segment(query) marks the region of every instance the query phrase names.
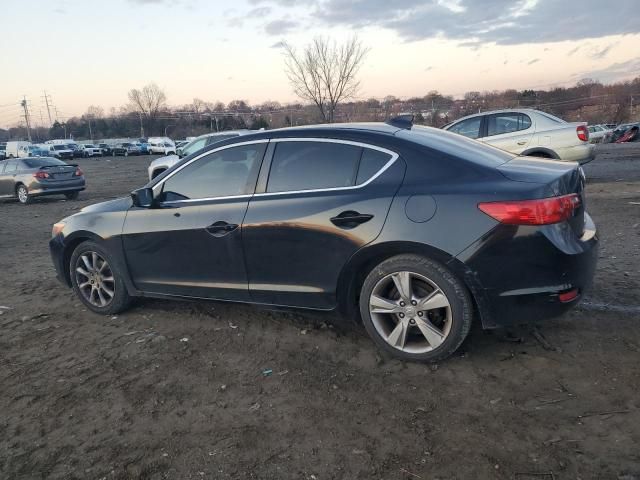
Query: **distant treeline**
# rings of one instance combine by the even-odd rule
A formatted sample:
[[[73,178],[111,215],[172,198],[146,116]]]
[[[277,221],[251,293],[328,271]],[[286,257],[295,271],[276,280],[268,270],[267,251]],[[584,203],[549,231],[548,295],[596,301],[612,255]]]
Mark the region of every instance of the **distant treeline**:
[[[439,127],[468,114],[502,108],[537,108],[570,121],[586,121],[592,124],[638,121],[640,113],[640,76],[631,81],[605,85],[589,79],[582,80],[572,87],[546,90],[512,90],[485,92],[468,92],[459,100],[432,90],[424,96],[403,99],[392,96],[355,100],[338,105],[336,122],[369,121],[383,121],[391,116],[403,113],[414,113],[417,123]],[[235,100],[226,104],[195,99],[191,104],[172,107],[163,106],[152,114],[137,111],[130,105],[105,113],[101,107],[91,106],[84,115],[55,121],[51,128],[31,128],[33,142],[56,138],[93,139],[166,135],[179,139],[208,132],[243,128],[258,129],[311,124],[319,122],[318,109],[312,105],[292,104],[283,105],[272,101],[253,106],[242,100]],[[0,141],[28,138],[24,124],[6,130],[0,129]]]

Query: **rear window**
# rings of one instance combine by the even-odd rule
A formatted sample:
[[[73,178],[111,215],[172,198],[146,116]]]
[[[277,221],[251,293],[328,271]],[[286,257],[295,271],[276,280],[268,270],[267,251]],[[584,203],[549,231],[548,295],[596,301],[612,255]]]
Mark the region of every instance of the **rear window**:
[[[361,185],[369,180],[381,170],[391,159],[391,155],[380,151],[364,148],[360,162],[356,182],[357,185]]]
[[[566,123],[565,121],[559,118],[547,113],[540,111],[537,112],[537,113],[546,118],[554,122],[555,123]]]
[[[69,165],[57,159],[49,158],[41,158],[39,159],[29,159],[23,160],[23,164],[24,164],[29,168],[38,168],[46,166],[64,166]]]
[[[411,130],[403,130],[397,133],[396,136],[424,146],[435,151],[433,154],[437,156],[438,152],[482,165],[489,166],[496,166],[501,165],[515,157],[515,155],[487,144],[467,138],[461,135],[456,134],[441,130],[418,126],[413,126]]]
[[[276,147],[271,166],[266,192],[278,192],[311,190],[346,187],[354,185],[358,165],[362,151],[361,147],[344,144],[325,142],[303,141],[295,141],[291,142],[279,142]]]

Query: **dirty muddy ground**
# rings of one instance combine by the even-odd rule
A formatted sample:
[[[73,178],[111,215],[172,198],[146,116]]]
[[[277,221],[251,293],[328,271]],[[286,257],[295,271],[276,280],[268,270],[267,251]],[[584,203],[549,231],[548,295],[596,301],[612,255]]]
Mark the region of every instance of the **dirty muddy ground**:
[[[240,305],[143,300],[125,314],[103,318],[85,310],[72,292],[56,282],[47,247],[51,224],[86,205],[122,195],[145,183],[149,157],[79,160],[89,186],[76,202],[50,198],[25,206],[9,201],[0,203],[0,307],[0,339],[0,479],[412,479],[484,478],[509,479],[640,479],[640,145],[600,146],[598,158],[585,169],[588,177],[588,208],[600,229],[601,245],[599,265],[593,289],[580,308],[536,328],[522,327],[510,332],[484,332],[476,326],[455,357],[436,366],[402,363],[381,355],[360,329],[336,322],[332,317],[271,312]]]

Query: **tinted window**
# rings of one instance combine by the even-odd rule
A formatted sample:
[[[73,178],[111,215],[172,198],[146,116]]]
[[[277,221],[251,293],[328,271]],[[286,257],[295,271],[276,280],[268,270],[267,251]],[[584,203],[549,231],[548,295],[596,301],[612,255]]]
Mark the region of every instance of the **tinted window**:
[[[39,168],[45,166],[64,166],[69,165],[57,159],[49,158],[44,158],[42,159],[31,159],[23,160],[22,164],[25,164],[27,168]]]
[[[387,162],[391,159],[390,155],[379,151],[365,148],[363,151],[358,171],[356,182],[357,185],[364,183],[381,170]]]
[[[515,132],[518,131],[525,130],[531,127],[531,119],[526,115],[519,113],[506,113],[487,116],[487,135],[489,136]]]
[[[68,148],[64,145],[54,145],[53,148],[55,150],[65,150]]]
[[[480,134],[480,128],[481,124],[482,116],[480,116],[464,120],[452,126],[449,131],[465,136],[469,138],[475,139],[479,138]]]
[[[355,146],[335,143],[313,142],[278,142],[273,158],[266,192],[278,192],[300,190],[309,190],[353,186],[357,167],[361,154],[361,148]]]
[[[193,162],[172,176],[164,183],[160,200],[165,201],[231,196],[249,193],[253,191],[258,168],[263,155],[266,144],[261,143],[230,148],[211,153]]]
[[[7,163],[4,172],[4,173],[8,173],[16,171],[17,167],[17,162],[15,161],[10,161],[8,162]]]

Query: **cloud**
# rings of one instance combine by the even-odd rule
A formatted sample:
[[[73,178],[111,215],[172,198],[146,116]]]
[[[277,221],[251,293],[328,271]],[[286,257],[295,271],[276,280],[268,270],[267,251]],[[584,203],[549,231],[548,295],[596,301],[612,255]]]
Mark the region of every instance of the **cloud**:
[[[534,59],[533,59],[526,64],[528,65],[532,65],[540,61],[540,59],[538,58]]]
[[[278,49],[283,48],[286,46],[285,42],[283,41],[278,41],[270,46],[270,48]]]
[[[347,2],[343,0],[318,0],[314,2],[305,2],[297,0],[250,0],[254,4],[269,4],[281,7],[300,7],[305,9],[307,17],[325,26],[356,28],[371,26],[393,30],[404,40],[411,41],[439,37],[473,44],[494,43],[502,45],[512,45],[586,39],[618,34],[640,33],[640,11],[637,0],[617,0],[614,5],[598,0],[581,0],[578,8],[568,8],[566,2],[557,0],[354,0]]]
[[[640,71],[640,56],[633,59],[623,62],[614,63],[603,69],[592,71],[586,71],[575,74],[572,76],[582,78],[587,77],[605,83],[610,83],[630,79],[636,77]]]
[[[602,59],[606,57],[613,47],[615,47],[618,43],[619,42],[615,42],[607,46],[600,49],[596,48],[592,49],[592,51],[588,54],[589,58],[596,60]]]
[[[296,21],[284,19],[279,19],[268,22],[265,26],[265,30],[267,34],[272,35],[280,35],[288,32],[294,29],[299,25]]]
[[[570,50],[567,54],[567,56],[572,56],[579,51],[582,47],[582,45],[580,45]]]

